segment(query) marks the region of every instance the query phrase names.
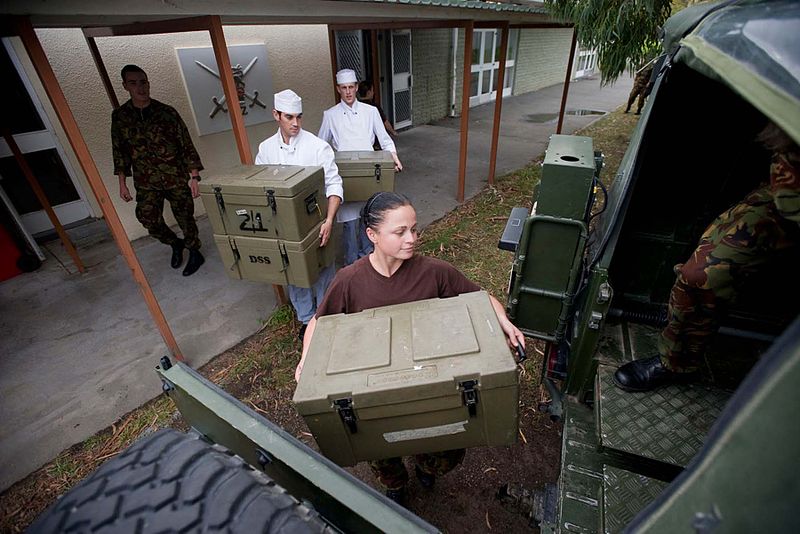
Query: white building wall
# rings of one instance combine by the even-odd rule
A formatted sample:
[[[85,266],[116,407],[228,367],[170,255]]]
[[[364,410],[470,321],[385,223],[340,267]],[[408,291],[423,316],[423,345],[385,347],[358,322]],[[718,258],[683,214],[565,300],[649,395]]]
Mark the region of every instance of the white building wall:
[[[97,38],[97,44],[121,104],[129,98],[122,87],[119,72],[126,63],[138,64],[147,72],[151,85],[151,96],[176,108],[186,122],[205,167],[202,175],[209,177],[215,172],[240,162],[232,130],[199,137],[189,99],[179,68],[176,47],[212,46],[207,31],[143,36]],[[113,173],[110,133],[111,106],[81,30],[76,29],[38,29],[37,33],[129,237],[135,239],[147,233],[134,217],[134,202],[126,203],[119,198],[117,177]],[[304,99],[304,128],[316,134],[321,123],[323,110],[335,103],[329,54],[327,28],[322,25],[298,26],[226,26],[224,29],[227,45],[265,43],[275,91],[291,88]],[[62,144],[66,150],[98,217],[101,213],[38,79],[19,41],[15,39],[15,47],[54,124]],[[261,141],[275,133],[276,125],[273,121],[248,127],[247,131],[254,157]],[[272,106],[272,95],[263,94],[262,99],[268,106]],[[196,199],[196,214],[204,213],[201,201]],[[168,209],[167,224],[175,224]]]

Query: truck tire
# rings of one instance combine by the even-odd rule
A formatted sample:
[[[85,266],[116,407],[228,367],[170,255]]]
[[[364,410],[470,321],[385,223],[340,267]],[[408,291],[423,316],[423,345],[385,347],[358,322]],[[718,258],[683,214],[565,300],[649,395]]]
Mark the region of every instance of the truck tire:
[[[79,532],[123,533],[132,532],[227,532],[252,534],[264,532],[298,533],[334,531],[311,509],[300,503],[268,477],[222,447],[211,445],[195,434],[184,434],[171,429],[164,429],[142,439],[102,466],[63,496],[32,524],[29,533]]]

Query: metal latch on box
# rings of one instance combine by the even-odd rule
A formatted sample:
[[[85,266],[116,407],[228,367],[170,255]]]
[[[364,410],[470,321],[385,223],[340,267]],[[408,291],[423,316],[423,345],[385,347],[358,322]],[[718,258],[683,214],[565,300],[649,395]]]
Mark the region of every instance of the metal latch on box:
[[[459,387],[462,391],[462,398],[463,404],[467,407],[470,417],[474,417],[477,413],[478,395],[478,391],[475,389],[478,384],[478,380],[468,380],[459,383]]]
[[[381,172],[382,172],[380,164],[375,164],[374,176],[377,182],[381,182]]]
[[[229,236],[229,244],[233,253],[234,261],[229,270],[233,271],[235,269],[241,258],[240,254],[236,245],[235,241]]]
[[[268,190],[267,193],[267,200],[268,204],[272,210],[273,214],[277,214],[277,206],[275,198],[274,190]]]
[[[214,193],[216,202],[220,211],[221,212],[225,212],[225,206],[224,199],[222,194],[221,187],[218,186],[213,188]]]
[[[288,270],[289,264],[289,260],[287,251],[284,243],[279,241],[278,246],[281,257],[282,263],[282,267],[281,272]]]
[[[334,400],[333,403],[340,417],[352,434],[357,432],[357,426],[355,413],[352,406],[352,399],[348,398]]]

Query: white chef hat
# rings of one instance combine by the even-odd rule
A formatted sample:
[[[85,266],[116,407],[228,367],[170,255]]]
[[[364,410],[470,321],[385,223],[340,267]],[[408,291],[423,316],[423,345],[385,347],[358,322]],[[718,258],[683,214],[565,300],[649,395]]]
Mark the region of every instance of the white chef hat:
[[[274,110],[291,114],[302,114],[302,99],[294,91],[287,89],[274,94]]]
[[[354,83],[358,83],[357,77],[355,71],[351,69],[343,69],[338,71],[336,75],[336,79],[337,85],[344,84]]]

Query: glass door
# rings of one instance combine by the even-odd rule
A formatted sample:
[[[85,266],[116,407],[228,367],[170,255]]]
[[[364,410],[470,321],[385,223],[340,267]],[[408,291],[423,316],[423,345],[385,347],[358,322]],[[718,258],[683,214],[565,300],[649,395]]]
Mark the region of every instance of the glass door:
[[[472,52],[470,106],[474,106],[495,100],[497,92],[497,81],[500,63],[500,45],[501,31],[496,29],[474,30]],[[518,34],[518,29],[511,29],[509,33],[509,40],[504,81],[503,96],[510,96],[513,83]]]
[[[9,128],[16,143],[22,152],[62,224],[66,225],[92,216],[86,198],[77,184],[74,171],[69,163],[48,119],[8,39],[4,38],[0,47],[0,74],[6,83],[5,111],[2,126]],[[51,230],[53,226],[30,187],[5,140],[0,137],[0,186],[20,219],[24,228],[32,235]]]

